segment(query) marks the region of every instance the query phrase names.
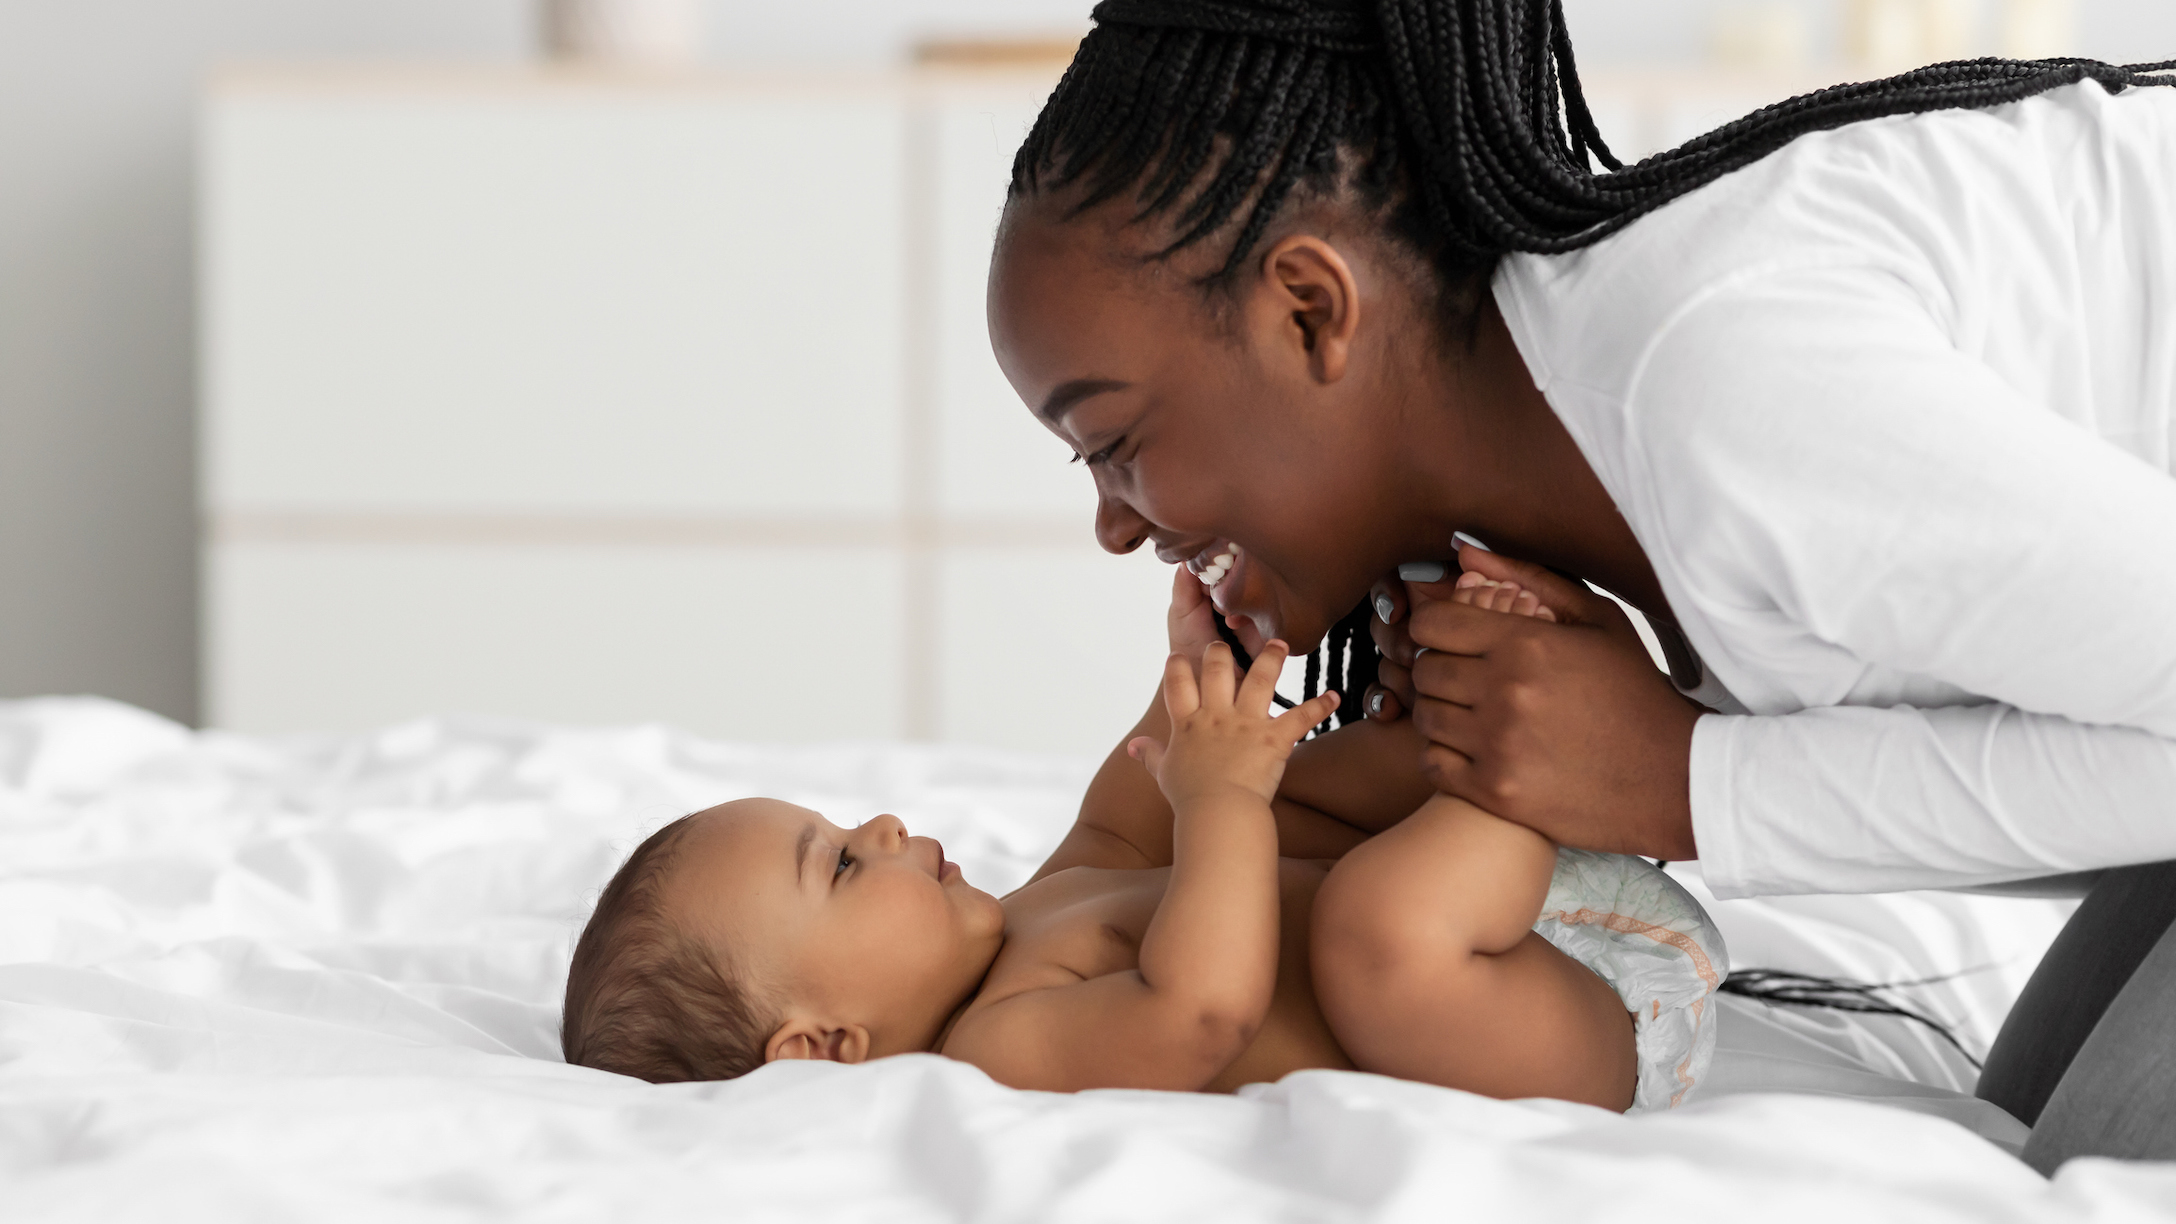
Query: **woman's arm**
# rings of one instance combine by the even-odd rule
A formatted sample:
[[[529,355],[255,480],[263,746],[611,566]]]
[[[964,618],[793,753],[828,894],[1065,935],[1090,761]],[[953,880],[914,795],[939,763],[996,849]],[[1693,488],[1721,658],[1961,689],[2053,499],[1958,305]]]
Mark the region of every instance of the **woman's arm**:
[[[2092,388],[2058,381],[2027,389],[1966,351],[1911,288],[1873,269],[1821,267],[1750,279],[1687,309],[1655,343],[1620,415],[1632,432],[1623,461],[1641,544],[1668,574],[1679,619],[1712,669],[1754,716],[1700,716],[1643,798],[1626,786],[1620,811],[1675,809],[1675,828],[1719,895],[1964,886],[2176,857],[2176,526],[2176,482],[2165,467],[2169,413],[2142,413],[2128,450],[2095,432]],[[1457,710],[1439,706],[1436,760],[1484,783],[1469,791],[1439,770],[1437,783],[1569,845],[1603,848],[1610,808],[1547,800],[1548,788],[1603,773],[1606,753],[1508,701],[1515,680],[1530,711],[1557,700],[1615,726],[1637,721],[1591,672],[1487,679],[1486,645],[1437,639],[1417,681],[1497,712],[1460,742]],[[1521,796],[1491,795],[1484,775],[1517,778],[1534,762]],[[1652,840],[1633,847],[1675,858]]]

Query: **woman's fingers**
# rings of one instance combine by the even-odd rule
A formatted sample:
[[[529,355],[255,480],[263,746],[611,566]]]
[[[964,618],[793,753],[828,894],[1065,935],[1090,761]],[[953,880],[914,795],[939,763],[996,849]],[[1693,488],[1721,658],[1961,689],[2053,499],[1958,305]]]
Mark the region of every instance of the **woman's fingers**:
[[[1396,693],[1381,683],[1370,686],[1363,698],[1366,717],[1378,722],[1394,722],[1406,714],[1407,706]]]
[[[1430,701],[1443,702],[1471,708],[1477,704],[1478,693],[1474,683],[1474,673],[1480,660],[1470,656],[1463,656],[1440,651],[1429,651],[1417,660],[1413,672],[1413,698],[1410,708],[1416,712]]]
[[[1378,660],[1378,687],[1387,691],[1392,701],[1398,706],[1408,711],[1412,708],[1414,692],[1409,668],[1386,657]],[[1394,718],[1394,715],[1383,715],[1386,720]],[[1376,716],[1371,705],[1370,716]]]
[[[1386,627],[1396,625],[1402,620],[1406,610],[1407,597],[1404,582],[1392,574],[1380,579],[1370,588],[1369,599],[1375,613],[1376,625]]]
[[[1491,649],[1538,629],[1531,620],[1498,615],[1481,608],[1450,601],[1425,601],[1415,606],[1409,620],[1417,650],[1479,656]]]
[[[1457,560],[1464,571],[1498,583],[1512,583],[1535,594],[1540,602],[1558,613],[1552,619],[1588,623],[1607,624],[1621,615],[1608,599],[1539,565],[1514,559],[1468,544],[1461,546]]]

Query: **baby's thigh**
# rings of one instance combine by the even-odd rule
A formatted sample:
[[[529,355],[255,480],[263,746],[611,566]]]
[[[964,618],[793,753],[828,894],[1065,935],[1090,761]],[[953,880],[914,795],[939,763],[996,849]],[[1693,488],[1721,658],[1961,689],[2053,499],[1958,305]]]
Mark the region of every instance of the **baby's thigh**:
[[[1378,838],[1341,859],[1316,896],[1310,941],[1311,969],[1319,1007],[1342,1048],[1360,1069],[1503,1097],[1550,1096],[1622,1109],[1629,1101],[1635,1076],[1631,1019],[1609,984],[1530,930],[1538,900],[1497,895],[1477,876],[1472,858],[1452,865],[1389,838]]]
[[[1395,838],[1379,837],[1349,853],[1334,866],[1315,895],[1310,932],[1310,957],[1317,994],[1326,1015],[1356,1023],[1376,1012],[1412,978],[1468,956],[1472,946],[1446,918],[1448,909],[1442,894],[1449,882],[1399,853]]]

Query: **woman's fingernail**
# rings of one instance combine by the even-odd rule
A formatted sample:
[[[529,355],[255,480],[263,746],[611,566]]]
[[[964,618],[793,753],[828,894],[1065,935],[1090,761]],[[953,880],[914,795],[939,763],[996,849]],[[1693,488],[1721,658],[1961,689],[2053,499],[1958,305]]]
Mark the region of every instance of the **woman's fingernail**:
[[[1447,575],[1447,569],[1442,563],[1431,561],[1402,563],[1398,568],[1400,579],[1410,582],[1433,582],[1440,581]]]
[[[1380,620],[1387,625],[1391,622],[1395,609],[1395,604],[1388,595],[1378,595],[1374,602],[1374,608]]]
[[[1488,548],[1471,535],[1463,532],[1454,532],[1454,540],[1463,545],[1475,548],[1483,552],[1491,552]]]
[[[1380,692],[1371,695],[1368,702],[1368,708],[1371,715],[1381,716],[1385,706],[1385,695]]]

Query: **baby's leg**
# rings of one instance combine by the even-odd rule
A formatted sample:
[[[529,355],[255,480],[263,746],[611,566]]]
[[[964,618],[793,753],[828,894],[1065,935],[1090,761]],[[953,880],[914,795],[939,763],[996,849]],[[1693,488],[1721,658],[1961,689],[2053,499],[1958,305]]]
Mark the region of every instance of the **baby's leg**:
[[[1320,1005],[1342,1047],[1361,1069],[1503,1097],[1549,1096],[1622,1110],[1630,1104],[1637,1076],[1632,1021],[1615,992],[1601,978],[1532,932],[1556,861],[1553,844],[1531,831],[1440,793],[1403,821],[1348,853],[1335,867],[1314,900],[1311,968]]]

